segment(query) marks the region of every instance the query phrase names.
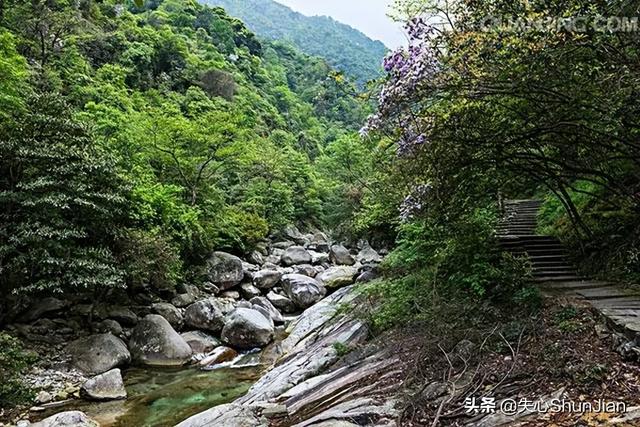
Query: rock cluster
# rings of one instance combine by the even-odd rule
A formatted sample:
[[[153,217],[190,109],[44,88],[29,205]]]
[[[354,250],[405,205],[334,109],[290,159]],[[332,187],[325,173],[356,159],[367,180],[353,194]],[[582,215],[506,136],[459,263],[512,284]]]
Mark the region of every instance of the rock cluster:
[[[204,367],[230,360],[240,352],[263,348],[273,341],[277,331],[294,315],[312,306],[337,289],[374,278],[381,256],[367,244],[360,245],[360,250],[350,250],[342,244],[332,243],[324,233],[304,234],[294,227],[288,227],[280,240],[267,241],[244,259],[228,253],[217,251],[208,256],[204,283],[179,285],[174,293],[139,295],[136,303],[91,305],[86,301],[71,301],[49,298],[33,304],[18,320],[24,322],[14,328],[24,335],[42,332],[44,343],[53,336],[61,343],[70,342],[65,346],[72,366],[90,379],[78,384],[78,394],[93,400],[119,399],[126,397],[120,369],[132,363],[149,366],[180,366],[194,361]],[[91,321],[91,335],[82,335],[83,326],[88,325]],[[40,401],[56,400],[55,397],[40,394]],[[65,335],[54,332],[65,328]],[[69,334],[78,338],[69,340]]]

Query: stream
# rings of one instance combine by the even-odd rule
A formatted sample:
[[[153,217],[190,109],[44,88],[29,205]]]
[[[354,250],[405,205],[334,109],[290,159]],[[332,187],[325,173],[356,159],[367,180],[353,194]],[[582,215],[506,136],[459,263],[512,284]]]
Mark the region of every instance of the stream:
[[[196,368],[154,369],[132,368],[123,371],[123,377],[128,395],[126,400],[103,402],[92,402],[76,400],[65,405],[51,408],[39,414],[37,418],[42,419],[62,411],[79,410],[98,422],[103,427],[171,427],[193,415],[220,404],[228,403],[243,395],[259,377],[264,368],[259,362],[260,354],[246,354],[229,363],[220,365],[219,369],[201,370]]]

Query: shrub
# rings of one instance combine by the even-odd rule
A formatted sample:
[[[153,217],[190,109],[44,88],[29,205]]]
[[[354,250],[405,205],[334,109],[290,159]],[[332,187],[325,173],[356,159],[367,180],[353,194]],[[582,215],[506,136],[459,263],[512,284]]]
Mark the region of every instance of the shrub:
[[[524,261],[502,253],[498,248],[493,233],[496,216],[489,210],[479,209],[462,217],[453,224],[440,224],[426,220],[406,224],[402,228],[398,247],[389,256],[383,265],[386,278],[369,286],[368,292],[382,303],[373,316],[374,327],[384,329],[395,325],[430,319],[452,305],[459,305],[471,310],[487,301],[496,306],[511,309],[536,309],[539,305],[539,297],[536,290],[526,285],[528,266]]]
[[[7,408],[21,404],[27,403],[33,399],[33,392],[21,379],[21,375],[36,359],[34,355],[24,351],[19,341],[5,333],[0,333],[0,377],[2,380],[0,383],[0,408]]]

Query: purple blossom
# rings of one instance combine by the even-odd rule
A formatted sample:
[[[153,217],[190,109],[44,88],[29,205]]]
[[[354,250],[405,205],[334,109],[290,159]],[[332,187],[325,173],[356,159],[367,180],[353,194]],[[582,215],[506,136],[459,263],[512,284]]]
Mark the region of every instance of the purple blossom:
[[[408,222],[416,217],[420,213],[424,211],[428,198],[434,188],[429,184],[422,184],[415,187],[409,195],[404,199],[399,208],[401,222]]]

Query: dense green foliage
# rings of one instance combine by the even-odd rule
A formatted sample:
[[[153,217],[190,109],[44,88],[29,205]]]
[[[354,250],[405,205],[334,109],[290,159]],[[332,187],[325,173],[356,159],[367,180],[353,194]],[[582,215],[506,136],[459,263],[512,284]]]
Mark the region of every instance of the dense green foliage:
[[[458,275],[445,264],[442,277],[432,282],[445,290],[454,282],[458,289],[488,290],[487,285],[508,282],[492,274],[494,268],[509,272],[486,256],[489,247],[481,243],[492,233],[492,227],[479,227],[473,212],[496,209],[499,194],[517,199],[542,194],[548,201],[542,216],[546,230],[568,238],[594,270],[612,267],[621,272],[638,274],[638,166],[638,91],[639,31],[622,27],[621,17],[636,16],[634,5],[623,2],[591,2],[578,0],[566,2],[524,1],[449,2],[414,0],[399,0],[398,11],[407,13],[410,48],[390,54],[384,62],[389,75],[382,91],[378,113],[369,119],[364,133],[377,140],[388,141],[398,151],[391,167],[398,171],[395,187],[402,186],[407,196],[402,203],[402,236],[417,226],[421,234],[408,234],[398,252],[400,266],[414,259],[434,260],[424,248],[433,242],[439,254],[453,254]],[[420,302],[428,299],[405,291],[432,277],[422,272],[411,285],[406,279],[385,292],[398,292],[401,306],[394,312],[407,314],[421,308]],[[486,268],[474,269],[475,259],[463,257],[468,239],[475,241],[476,256]],[[436,220],[443,224],[444,235],[431,226]],[[523,292],[515,289],[503,296],[516,298]],[[571,18],[580,18],[573,28]],[[437,257],[433,267],[439,272]],[[434,28],[433,22],[445,23]]]
[[[4,408],[6,409],[11,408],[18,404],[27,403],[33,399],[33,392],[21,382],[21,376],[34,361],[35,357],[31,354],[24,351],[21,346],[18,340],[4,333],[0,333],[0,378],[2,378],[0,385],[0,409]]]
[[[27,291],[84,289],[98,292],[115,287],[169,289],[181,281],[200,283],[200,267],[213,249],[246,252],[268,235],[292,223],[331,227],[352,216],[348,205],[337,213],[332,205],[344,206],[345,174],[326,165],[336,165],[333,152],[352,138],[366,114],[366,107],[355,95],[355,86],[332,70],[325,60],[308,57],[291,47],[275,42],[261,42],[238,20],[230,17],[220,8],[210,8],[193,1],[171,0],[147,2],[144,9],[123,1],[85,2],[57,0],[3,3],[0,15],[0,119],[0,201],[8,208],[1,213],[0,277],[2,289]]]
[[[325,16],[317,16],[309,17],[293,11],[287,7],[271,0],[202,0],[206,4],[224,7],[230,15],[240,18],[260,36],[270,39],[287,41],[305,53],[325,58],[335,68],[354,78],[361,84],[380,77],[381,73],[380,63],[387,50],[383,43],[371,40],[359,31]]]

